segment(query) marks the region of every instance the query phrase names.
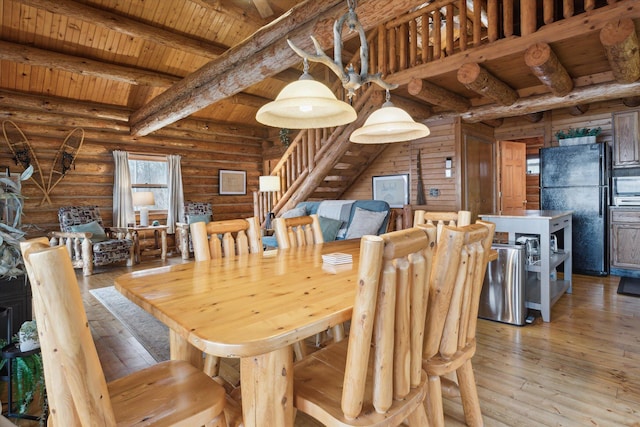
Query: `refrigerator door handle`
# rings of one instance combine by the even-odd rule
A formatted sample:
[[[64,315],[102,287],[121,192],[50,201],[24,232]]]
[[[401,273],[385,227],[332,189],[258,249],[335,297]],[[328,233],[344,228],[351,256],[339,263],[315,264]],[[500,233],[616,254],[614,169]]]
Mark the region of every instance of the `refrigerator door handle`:
[[[606,209],[605,205],[608,198],[608,194],[605,198],[605,193],[608,193],[608,188],[609,187],[604,187],[600,186],[599,189],[599,217],[602,218],[604,213],[604,209]]]

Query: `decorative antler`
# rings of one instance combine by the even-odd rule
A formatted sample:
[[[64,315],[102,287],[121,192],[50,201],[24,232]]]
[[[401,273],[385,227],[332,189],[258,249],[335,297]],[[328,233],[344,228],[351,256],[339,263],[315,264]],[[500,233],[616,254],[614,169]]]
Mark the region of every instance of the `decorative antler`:
[[[341,81],[344,88],[348,91],[347,96],[350,100],[355,94],[355,91],[360,88],[363,84],[372,82],[377,84],[388,91],[397,88],[398,84],[390,84],[383,81],[381,72],[371,75],[368,74],[368,46],[364,29],[359,21],[355,12],[356,0],[347,0],[349,10],[338,20],[334,24],[334,60],[325,54],[318,41],[312,35],[311,38],[316,49],[316,54],[312,54],[308,53],[294,45],[289,39],[287,41],[290,47],[300,56],[309,61],[322,63],[329,67],[338,77]],[[357,30],[359,34],[361,45],[360,49],[361,65],[360,74],[356,73],[352,64],[345,68],[341,62],[342,52],[342,32],[345,22],[351,31]]]

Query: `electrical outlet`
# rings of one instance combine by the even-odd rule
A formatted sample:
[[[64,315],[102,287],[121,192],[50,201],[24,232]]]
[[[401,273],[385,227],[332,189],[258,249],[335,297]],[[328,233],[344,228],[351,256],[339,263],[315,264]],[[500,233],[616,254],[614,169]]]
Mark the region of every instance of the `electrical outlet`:
[[[447,178],[451,178],[452,176],[452,170],[450,169],[445,169],[445,177]]]

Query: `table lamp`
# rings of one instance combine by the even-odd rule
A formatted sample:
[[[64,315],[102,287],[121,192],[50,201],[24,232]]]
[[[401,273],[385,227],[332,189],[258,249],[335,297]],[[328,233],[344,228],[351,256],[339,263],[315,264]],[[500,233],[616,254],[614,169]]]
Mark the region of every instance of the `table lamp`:
[[[265,229],[271,229],[271,221],[273,214],[271,211],[271,193],[276,191],[280,191],[280,178],[277,176],[259,176],[259,192],[267,192],[267,206],[268,210],[265,221]]]
[[[149,192],[133,192],[133,205],[139,207],[140,211],[140,226],[149,226],[149,214],[148,207],[155,204],[154,196],[152,192],[148,191]]]

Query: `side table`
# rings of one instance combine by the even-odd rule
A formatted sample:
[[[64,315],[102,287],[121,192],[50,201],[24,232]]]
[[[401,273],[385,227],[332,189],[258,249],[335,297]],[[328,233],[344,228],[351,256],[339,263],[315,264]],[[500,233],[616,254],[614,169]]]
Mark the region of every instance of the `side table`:
[[[168,225],[159,225],[157,226],[136,226],[132,228],[133,232],[135,259],[138,264],[141,259],[141,255],[147,252],[159,252],[162,260],[166,260],[167,248],[167,233]],[[140,234],[151,231],[154,233],[154,244],[153,249],[149,250],[150,249],[145,250],[141,249],[140,240]]]

